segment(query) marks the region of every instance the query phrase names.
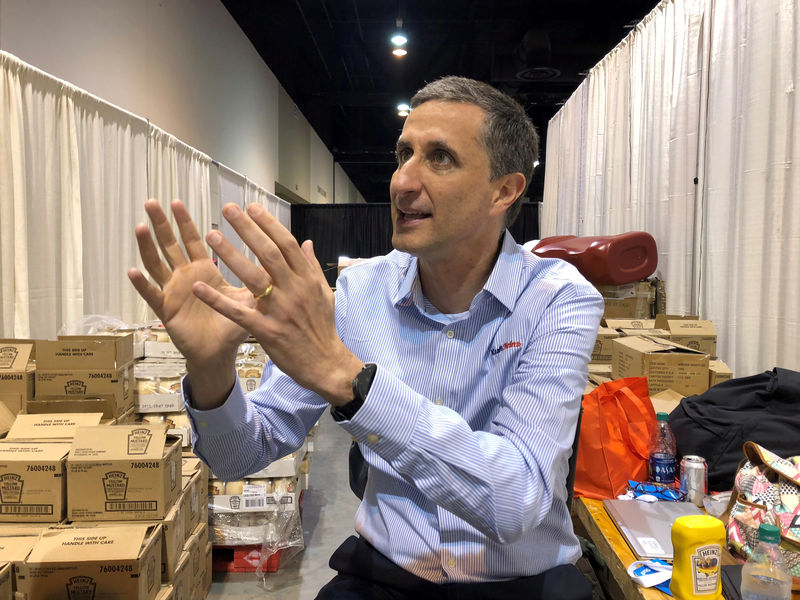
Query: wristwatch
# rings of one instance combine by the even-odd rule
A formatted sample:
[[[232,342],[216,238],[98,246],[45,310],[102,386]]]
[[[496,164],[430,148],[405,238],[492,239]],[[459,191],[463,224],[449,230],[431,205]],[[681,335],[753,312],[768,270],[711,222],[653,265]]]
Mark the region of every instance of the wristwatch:
[[[369,391],[377,369],[377,365],[373,363],[367,363],[359,373],[352,381],[353,395],[353,399],[345,405],[339,406],[331,406],[330,410],[331,414],[335,421],[342,421],[352,419],[363,404]]]

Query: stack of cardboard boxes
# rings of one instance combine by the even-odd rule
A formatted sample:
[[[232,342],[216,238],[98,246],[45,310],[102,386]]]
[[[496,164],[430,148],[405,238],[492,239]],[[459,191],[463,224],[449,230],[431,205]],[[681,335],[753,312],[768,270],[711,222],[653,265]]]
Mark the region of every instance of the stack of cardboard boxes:
[[[61,336],[55,340],[0,340],[0,437],[12,429],[0,445],[0,600],[7,581],[9,589],[32,598],[47,597],[50,585],[71,586],[77,595],[86,585],[99,590],[111,585],[116,598],[204,597],[210,584],[212,541],[226,546],[268,543],[265,526],[278,513],[298,512],[302,493],[307,488],[310,454],[313,449],[316,426],[302,449],[239,482],[208,481],[209,470],[191,451],[191,427],[183,406],[180,384],[186,363],[161,325],[153,324],[103,335]],[[236,366],[244,391],[251,391],[259,385],[268,357],[253,340],[241,346]],[[113,584],[114,577],[134,577],[139,583],[151,581],[148,560],[158,555],[157,585],[142,588]],[[124,565],[95,565],[104,570],[93,574],[81,569],[99,557],[129,561]],[[70,575],[64,581],[48,574],[57,572]],[[138,528],[126,535],[117,530]],[[209,536],[209,507],[213,527]],[[216,494],[209,503],[209,488]]]
[[[133,408],[133,334],[112,336],[75,336],[43,341],[3,341],[0,374],[10,376],[0,383],[0,434],[7,434],[0,442],[0,598],[49,598],[66,596],[123,599],[205,598],[211,583],[211,545],[208,538],[208,469],[190,452],[182,453],[183,436],[170,435],[165,423],[135,423]],[[5,412],[14,419],[8,426],[2,421]],[[15,419],[6,403],[19,413]]]
[[[713,323],[694,316],[658,314],[653,318],[649,317],[656,309],[655,295],[651,295],[646,303],[629,301],[627,308],[615,302],[615,298],[606,298],[606,312],[599,328],[590,366],[590,383],[587,390],[604,381],[634,376],[647,376],[650,395],[659,410],[664,409],[669,413],[682,397],[703,393],[710,387],[733,377],[731,370],[717,355],[717,334]],[[647,281],[631,285],[640,287],[640,294],[631,298],[645,298],[645,285],[651,287]]]

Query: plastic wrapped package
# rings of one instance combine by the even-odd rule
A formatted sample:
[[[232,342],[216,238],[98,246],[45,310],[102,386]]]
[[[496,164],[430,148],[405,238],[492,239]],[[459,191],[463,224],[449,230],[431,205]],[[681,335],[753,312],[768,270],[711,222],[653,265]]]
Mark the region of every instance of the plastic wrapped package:
[[[217,546],[237,546],[257,544],[264,542],[279,543],[280,540],[271,538],[270,530],[262,531],[262,526],[274,522],[276,512],[295,512],[299,515],[299,502],[300,492],[297,477],[282,478],[251,478],[230,482],[224,482],[213,479],[209,480],[209,523],[211,541]]]
[[[236,357],[235,367],[244,392],[252,392],[260,385],[266,363],[265,358],[263,361],[256,357]]]

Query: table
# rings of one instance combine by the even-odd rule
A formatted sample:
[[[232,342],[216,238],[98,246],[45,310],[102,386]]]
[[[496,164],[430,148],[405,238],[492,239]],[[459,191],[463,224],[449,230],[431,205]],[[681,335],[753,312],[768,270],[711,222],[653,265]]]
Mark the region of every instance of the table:
[[[637,559],[603,506],[602,501],[580,497],[574,499],[572,506],[574,525],[577,533],[593,542],[608,566],[608,577],[604,579],[601,573],[597,574],[598,578],[609,596],[614,600],[659,600],[670,599],[670,596],[654,588],[644,588],[633,582],[627,572],[627,567]]]
[[[572,505],[573,521],[576,533],[592,541],[607,564],[608,572],[605,579],[602,573],[596,573],[607,594],[613,600],[664,600],[672,597],[654,588],[643,588],[634,583],[627,573],[627,567],[637,559],[604,507],[601,500],[582,498],[574,498]],[[736,560],[727,550],[723,550],[722,564],[736,564]],[[800,591],[795,587],[792,594],[792,600],[800,600]]]

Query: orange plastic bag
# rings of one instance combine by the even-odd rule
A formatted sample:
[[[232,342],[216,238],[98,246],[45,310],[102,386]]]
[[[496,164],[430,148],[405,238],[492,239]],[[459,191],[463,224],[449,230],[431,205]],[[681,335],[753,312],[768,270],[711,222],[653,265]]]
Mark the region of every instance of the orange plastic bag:
[[[646,377],[631,377],[603,383],[583,397],[583,412],[574,486],[574,495],[597,499],[614,498],[626,490],[628,480],[644,481],[648,479],[649,445],[650,434],[656,423],[656,417],[651,401]]]

